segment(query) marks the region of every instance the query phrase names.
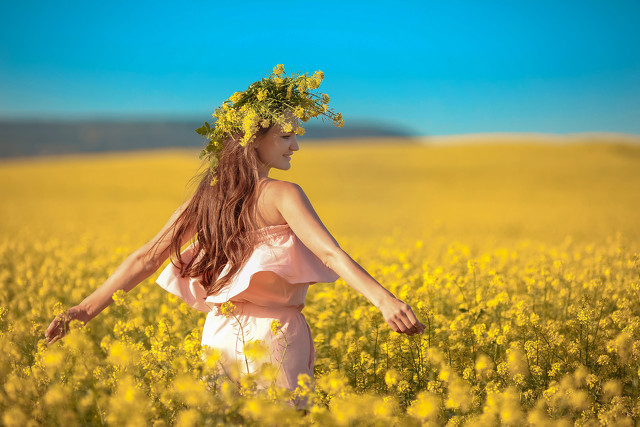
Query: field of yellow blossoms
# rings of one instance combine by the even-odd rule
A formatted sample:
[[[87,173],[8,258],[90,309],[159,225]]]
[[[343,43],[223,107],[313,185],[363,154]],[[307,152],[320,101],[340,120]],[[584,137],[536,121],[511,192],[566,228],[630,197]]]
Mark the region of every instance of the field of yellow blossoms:
[[[155,235],[194,186],[187,181],[199,170],[198,150],[167,150],[0,161],[0,410],[2,426],[65,425],[356,425],[636,425],[640,420],[640,147],[616,143],[559,145],[529,143],[435,146],[381,140],[358,143],[304,144],[299,152],[293,155],[291,171],[274,173],[274,177],[296,182],[304,188],[321,218],[345,250],[396,296],[408,302],[428,328],[424,335],[410,337],[392,332],[378,311],[343,281],[311,286],[304,313],[313,330],[316,353],[315,388],[308,378],[300,378],[296,395],[310,402],[306,415],[287,404],[291,396],[279,389],[257,390],[255,377],[243,377],[239,383],[213,374],[217,354],[199,346],[205,316],[154,284],[159,271],[130,292],[115,294],[113,304],[84,327],[74,324],[69,335],[52,345],[45,344],[44,331],[55,314],[78,303],[102,283],[127,255]],[[260,344],[247,344],[247,358],[261,352]],[[275,371],[266,365],[261,375],[268,380]]]

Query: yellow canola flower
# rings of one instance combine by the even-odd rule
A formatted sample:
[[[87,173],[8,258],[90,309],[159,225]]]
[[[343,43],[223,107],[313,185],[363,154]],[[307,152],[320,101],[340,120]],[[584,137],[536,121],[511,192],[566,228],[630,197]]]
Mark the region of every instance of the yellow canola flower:
[[[332,414],[339,425],[360,425],[359,421],[363,421],[369,418],[375,413],[375,409],[378,399],[371,395],[363,394],[346,394],[348,395],[333,398],[330,402],[330,409]]]
[[[351,244],[362,263],[399,293],[409,283],[408,303],[415,309],[418,301],[428,302],[416,314],[429,328],[424,337],[410,337],[390,332],[369,302],[353,293],[342,280],[333,285],[318,284],[304,301],[315,339],[317,379],[328,371],[345,375],[347,379],[321,382],[328,391],[351,387],[355,393],[375,395],[374,406],[363,409],[371,422],[383,425],[499,425],[521,425],[535,418],[535,425],[632,425],[638,418],[634,393],[640,349],[636,303],[640,288],[637,253],[614,242],[581,247],[575,242],[563,248],[545,248],[528,242],[514,243],[515,249],[495,249],[463,256],[463,249],[454,249],[459,262],[451,266],[446,244],[431,240],[418,249],[415,244],[419,230],[404,240],[390,240],[374,247],[354,234]],[[118,323],[119,334],[103,336],[99,322],[48,346],[41,339],[36,350],[26,345],[35,337],[33,321],[42,328],[42,303],[52,308],[55,299],[78,301],[93,290],[100,276],[115,269],[123,254],[114,257],[111,250],[121,245],[107,223],[89,215],[84,218],[97,235],[70,232],[68,239],[47,236],[76,225],[78,221],[58,222],[81,205],[52,203],[44,235],[29,239],[7,238],[0,245],[10,273],[0,274],[8,284],[21,282],[23,292],[0,309],[0,370],[3,380],[2,391],[7,407],[0,416],[2,425],[37,425],[64,418],[71,424],[82,423],[87,414],[105,415],[104,423],[123,426],[135,420],[144,425],[178,424],[185,410],[184,423],[199,425],[213,419],[241,419],[244,402],[254,397],[252,389],[242,396],[235,384],[217,364],[200,359],[190,334],[201,332],[204,320],[175,297],[149,291],[148,285],[127,294],[130,316],[121,319],[117,310],[102,313],[108,331]],[[307,394],[319,406],[300,419],[327,426],[337,421],[328,407],[333,395],[321,391],[320,395]],[[186,409],[191,387],[174,385],[182,374],[206,377],[203,406]],[[3,169],[7,186],[18,181],[34,188],[32,180],[46,173],[45,165]],[[116,361],[125,357],[133,360],[138,343],[142,344],[139,362],[124,365],[141,385],[139,399],[130,399],[137,391],[119,386],[124,370]],[[74,192],[82,194],[91,186],[106,184],[77,178],[76,166],[65,163],[63,178]],[[354,149],[344,164],[353,164],[365,154],[377,161],[391,162],[393,149]],[[7,221],[15,205],[24,227],[41,222],[5,190]],[[454,394],[456,374],[472,387],[470,410],[464,413]],[[405,168],[428,164],[433,150],[411,151],[402,156]],[[393,416],[391,409],[380,406],[384,395],[394,398],[409,408],[405,424],[403,409],[396,419],[378,419]],[[128,173],[108,178],[123,189],[144,167]],[[321,164],[336,157],[333,151],[309,146]],[[385,388],[387,367],[399,371],[395,388]],[[352,206],[328,204],[329,216],[339,217]],[[453,174],[458,160],[482,160],[468,153],[443,165]],[[139,420],[135,417],[146,404],[164,409]],[[322,179],[328,188],[340,187],[340,177],[329,174]],[[269,383],[278,377],[276,368],[258,370]],[[301,180],[312,181],[318,170],[301,168]],[[177,168],[173,156],[158,160],[163,169]],[[269,390],[269,403],[273,408],[286,401]],[[469,259],[477,260],[475,280],[465,269]],[[437,377],[442,365],[450,366],[446,384]],[[149,218],[160,224],[160,205],[149,212]],[[101,166],[86,158],[84,167],[99,171]],[[566,252],[561,270],[555,269],[553,262]],[[419,396],[423,391],[432,393],[432,406]],[[456,298],[462,293],[467,304],[461,312]],[[145,233],[135,229],[131,240],[143,239]],[[515,341],[520,354],[506,352]],[[287,424],[280,415],[274,424],[296,425],[298,421]],[[102,198],[110,205],[115,194],[108,193]],[[64,388],[54,388],[60,378],[66,381]],[[571,154],[591,153],[585,146]],[[365,307],[356,322],[350,316]],[[457,318],[455,332],[447,328]],[[59,196],[52,185],[51,200]],[[467,196],[461,184],[459,198]],[[579,322],[580,310],[588,321]],[[403,183],[390,181],[397,189]],[[514,393],[504,393],[511,384]],[[431,414],[429,421],[417,418]],[[174,194],[182,188],[176,182]],[[12,219],[5,227],[19,223]],[[344,351],[355,341],[350,353]],[[108,414],[121,414],[108,420]]]
[[[273,73],[277,75],[278,76],[282,76],[282,75],[284,71],[284,65],[282,64],[277,64],[276,67],[273,68]]]
[[[519,400],[520,400],[518,392],[514,388],[510,387],[500,395],[501,405],[499,414],[502,424],[509,425],[517,425],[521,423],[524,417],[522,412],[520,409]]]
[[[264,341],[260,340],[254,340],[245,343],[243,350],[245,356],[249,359],[255,361],[262,361],[267,358],[268,358],[269,354],[268,349]]]
[[[239,101],[244,93],[245,92],[236,92],[228,99],[235,103]],[[224,105],[226,105],[225,103]]]
[[[507,352],[508,369],[514,380],[519,379],[522,377],[526,377],[529,373],[527,360],[524,353],[515,342],[513,342]]]
[[[45,367],[50,368],[54,370],[58,368],[63,365],[65,359],[65,355],[62,351],[56,350],[51,350],[47,352],[43,355],[42,362]]]
[[[302,95],[308,88],[307,81],[307,79],[303,76],[301,76],[296,82],[298,90]]]
[[[445,404],[446,408],[451,408],[460,409],[465,412],[468,410],[471,404],[471,390],[468,383],[460,378],[456,376],[450,381],[448,395]]]
[[[108,360],[117,365],[128,365],[131,361],[130,352],[130,348],[125,344],[119,341],[115,341],[109,350]]]
[[[196,426],[200,424],[201,420],[200,412],[196,409],[185,409],[179,412],[176,421],[175,425],[178,427],[187,427]]]
[[[223,119],[221,125],[224,126],[229,126],[230,123],[232,123],[238,119],[238,114],[237,110],[233,109],[228,109],[224,114]]]
[[[131,375],[127,374],[118,381],[116,392],[109,397],[109,409],[106,420],[109,424],[116,425],[142,425],[146,424],[150,410],[148,398],[137,384],[135,380]]]
[[[306,88],[307,87],[311,89],[315,89],[319,87],[320,83],[318,80],[312,77],[307,77],[305,81]]]
[[[407,413],[412,416],[425,421],[430,421],[434,422],[438,420],[441,409],[440,399],[433,393],[424,391],[419,393],[415,401],[414,400],[409,408],[408,407]]]
[[[293,125],[289,122],[285,122],[282,126],[283,131],[286,133],[288,133],[292,131],[293,129]]]
[[[244,134],[240,145],[246,145],[254,136],[258,129],[258,124],[260,119],[259,116],[255,110],[251,109],[245,116],[242,123]]]
[[[490,357],[484,354],[480,354],[477,358],[475,364],[475,369],[478,375],[485,375],[489,371],[491,371],[494,367],[493,362]]]
[[[344,395],[344,393],[350,392],[351,388],[348,383],[348,379],[344,375],[343,373],[335,371],[331,371],[321,376],[317,380],[317,385],[319,389],[329,394],[334,395]]]
[[[116,290],[112,295],[112,301],[113,299],[115,305],[118,306],[125,306],[126,304],[126,292],[123,290]]]
[[[263,363],[258,370],[259,376],[268,383],[274,383],[277,379],[279,371],[279,366],[272,363]]]
[[[293,114],[299,119],[303,119],[304,117],[304,110],[302,107],[298,106],[294,109]]]
[[[206,402],[206,390],[203,382],[195,379],[190,374],[181,374],[174,379],[171,391],[183,402],[190,406],[204,405]]]
[[[399,379],[398,372],[394,369],[390,369],[386,372],[385,377],[385,382],[388,387],[392,387],[396,385],[397,384]]]
[[[282,324],[281,325],[281,321],[274,319],[271,323],[270,328],[273,335],[276,335],[278,331]]]
[[[65,403],[65,402],[68,397],[68,393],[61,384],[52,384],[47,391],[44,397],[44,401],[45,405],[52,407],[56,407],[57,405],[61,405]]]
[[[233,314],[236,307],[233,303],[232,301],[228,301],[220,305],[220,307],[221,313],[226,316],[229,316]]]
[[[381,399],[378,398],[376,403],[374,407],[374,414],[376,418],[382,417],[383,418],[389,418],[393,416],[399,412],[400,408],[398,402],[394,396],[385,396]]]
[[[204,345],[202,349],[202,358],[205,362],[205,366],[210,369],[216,368],[218,362],[220,359],[222,354],[220,350],[209,346]]]

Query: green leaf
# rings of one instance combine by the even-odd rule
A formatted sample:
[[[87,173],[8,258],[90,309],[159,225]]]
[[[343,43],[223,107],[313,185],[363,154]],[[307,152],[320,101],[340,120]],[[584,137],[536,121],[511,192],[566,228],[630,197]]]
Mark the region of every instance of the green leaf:
[[[204,125],[199,128],[198,128],[194,131],[204,137],[208,132],[208,128]]]

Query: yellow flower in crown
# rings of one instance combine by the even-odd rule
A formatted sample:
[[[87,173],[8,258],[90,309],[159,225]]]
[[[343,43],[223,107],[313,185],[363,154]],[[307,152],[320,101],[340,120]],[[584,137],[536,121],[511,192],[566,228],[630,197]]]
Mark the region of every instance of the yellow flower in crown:
[[[200,153],[200,158],[207,158],[212,176],[211,185],[215,185],[217,179],[216,172],[224,142],[234,139],[238,140],[241,146],[245,146],[253,141],[258,130],[273,125],[281,125],[286,132],[292,132],[294,128],[287,120],[287,115],[292,114],[304,123],[311,118],[319,116],[327,116],[335,126],[342,127],[344,123],[341,115],[328,107],[329,95],[314,92],[320,85],[324,78],[324,73],[319,70],[312,75],[295,73],[287,75],[282,64],[277,64],[268,76],[251,84],[245,91],[235,93],[220,106],[216,108],[212,116],[216,120],[212,124],[206,123],[195,131],[208,140],[208,144]],[[295,128],[296,134],[304,135],[304,128],[299,125]]]
[[[273,70],[273,74],[280,76],[284,73],[284,65],[282,64],[278,64]]]
[[[294,113],[293,113],[297,118],[302,119],[304,116],[304,109],[301,107],[299,106],[294,109]]]
[[[232,102],[236,102],[240,100],[242,95],[242,92],[236,92],[229,98]]]
[[[292,131],[293,129],[293,125],[289,122],[285,122],[283,126],[283,131],[286,133],[288,133]]]

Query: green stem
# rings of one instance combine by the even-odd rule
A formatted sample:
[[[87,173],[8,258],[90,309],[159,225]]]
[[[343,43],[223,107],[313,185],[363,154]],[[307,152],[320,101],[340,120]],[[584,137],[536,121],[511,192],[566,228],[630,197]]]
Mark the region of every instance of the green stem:
[[[287,341],[286,336],[280,327],[279,329],[285,341],[285,346],[281,356],[281,360],[277,370],[276,375],[277,376],[283,364],[286,351],[288,347],[288,339]],[[275,378],[274,381],[271,383],[274,384],[275,382]]]
[[[249,369],[248,360],[245,353],[244,352],[245,340],[244,331],[241,323],[235,314],[236,313],[232,313],[232,314],[234,318],[238,323],[241,333],[242,337],[243,349],[243,353],[246,367],[248,375],[250,373]]]

